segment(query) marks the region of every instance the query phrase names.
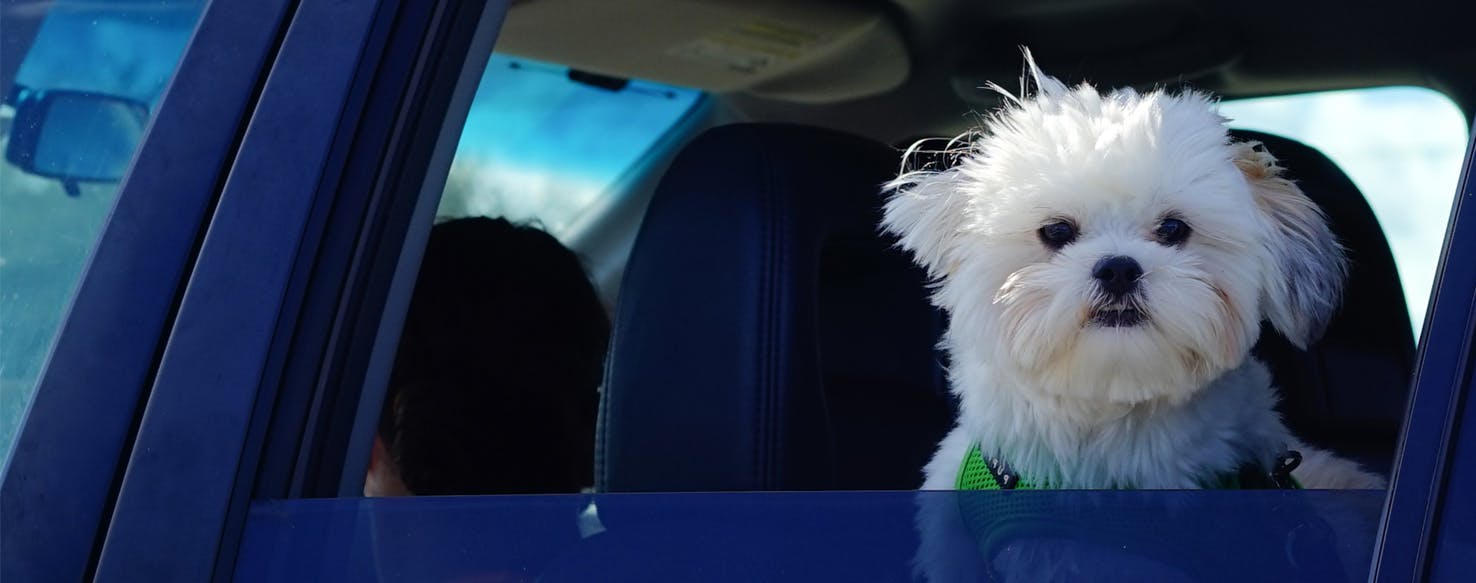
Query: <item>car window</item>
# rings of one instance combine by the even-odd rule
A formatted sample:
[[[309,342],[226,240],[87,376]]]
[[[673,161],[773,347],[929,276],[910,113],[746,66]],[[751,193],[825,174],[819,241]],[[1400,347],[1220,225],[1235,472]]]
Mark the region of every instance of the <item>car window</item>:
[[[98,235],[105,224],[121,180],[156,103],[166,87],[203,8],[204,1],[149,3],[5,3],[3,10],[5,51],[24,51],[24,58],[0,60],[15,70],[0,70],[0,87],[4,87],[4,104],[0,108],[0,149],[6,154],[0,164],[0,317],[0,467],[4,466],[68,303]]]
[[[1265,131],[1299,140],[1320,150],[1347,173],[1367,199],[1387,237],[1395,259],[1416,335],[1424,318],[1466,146],[1467,128],[1464,116],[1452,100],[1433,90],[1411,87],[1389,87],[1227,101],[1220,108],[1233,127]]]
[[[575,492],[593,486],[593,445],[600,386],[611,326],[605,302],[590,277],[588,257],[565,246],[567,241],[602,218],[602,211],[629,192],[637,177],[646,175],[672,142],[672,134],[691,130],[684,121],[703,97],[699,91],[640,81],[602,77],[552,64],[493,54],[467,116],[421,264],[401,335],[366,479],[367,495],[539,493]]]
[[[493,54],[467,118],[437,214],[439,220],[476,216],[505,218],[514,222],[535,223],[556,236],[567,238],[580,218],[618,194],[617,183],[649,156],[651,147],[691,109],[702,94],[698,91],[636,80],[602,78],[553,64]]]

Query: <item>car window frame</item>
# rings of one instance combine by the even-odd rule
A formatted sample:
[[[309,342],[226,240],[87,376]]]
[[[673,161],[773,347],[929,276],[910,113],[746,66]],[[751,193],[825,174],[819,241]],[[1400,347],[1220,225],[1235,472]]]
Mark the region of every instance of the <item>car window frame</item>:
[[[285,19],[288,0],[267,0],[253,3],[212,2],[205,6],[122,183],[77,285],[40,377],[0,485],[0,548],[0,580],[80,580],[91,570],[133,433],[201,233],[239,139]]]
[[[420,195],[440,188],[455,147],[456,133],[443,131],[443,121],[464,115],[506,9],[506,0],[299,0],[216,206],[159,365],[103,542],[96,571],[98,578],[192,580],[230,578],[248,503],[255,497],[286,495],[261,478],[304,454],[300,449],[268,447],[270,433],[296,440],[294,423],[301,414],[338,411],[337,405],[357,402],[361,387],[382,384],[389,366],[365,367],[372,351],[398,342],[397,316],[383,306],[395,275],[410,256],[417,266],[437,197]],[[302,444],[332,443],[309,427]],[[314,297],[334,297],[332,306],[311,303]],[[425,226],[417,235],[412,217],[424,217]]]
[[[1466,195],[1476,183],[1476,139],[1469,142],[1457,194],[1453,201],[1438,276],[1424,323],[1423,334],[1412,389],[1383,516],[1376,533],[1376,545],[1367,577],[1375,581],[1407,581],[1427,579],[1440,555],[1439,547],[1459,530],[1472,528],[1451,513],[1462,507],[1448,504],[1457,497],[1467,501],[1472,495],[1453,484],[1455,467],[1465,468],[1467,481],[1476,459],[1458,454],[1475,446],[1457,450],[1458,429],[1465,418],[1476,422],[1476,403],[1468,397],[1476,384],[1471,365],[1476,358],[1476,272],[1460,269],[1476,259],[1476,211],[1465,207]],[[1463,439],[1476,442],[1470,434]]]
[[[1468,473],[1476,463],[1476,456],[1456,456],[1455,441],[1462,423],[1462,408],[1468,409],[1463,417],[1476,418],[1471,402],[1476,359],[1476,270],[1465,268],[1476,262],[1476,209],[1469,200],[1476,185],[1476,127],[1473,127],[1456,189],[1436,277],[1423,326],[1411,388],[1368,580],[1375,582],[1426,580],[1443,538],[1453,533],[1439,531],[1440,524],[1452,522],[1447,502],[1451,496],[1471,497],[1476,493],[1451,489],[1450,477],[1458,464]]]
[[[1465,269],[1476,253],[1476,212],[1465,204],[1476,184],[1476,139],[1469,142],[1457,193],[1454,198],[1437,281],[1424,324],[1426,342],[1421,344],[1410,402],[1400,439],[1391,487],[1383,497],[1385,504],[1382,519],[1375,533],[1375,548],[1366,577],[1372,581],[1410,581],[1431,579],[1440,560],[1454,556],[1450,550],[1442,550],[1454,536],[1470,537],[1475,526],[1456,513],[1473,505],[1473,491],[1465,487],[1476,474],[1476,457],[1466,453],[1476,449],[1476,434],[1458,432],[1462,423],[1476,422],[1476,402],[1469,398],[1476,384],[1471,365],[1476,361],[1476,271]],[[289,514],[301,506],[271,502],[261,510],[276,517]],[[389,507],[376,500],[357,507],[358,512],[372,515],[375,509]],[[444,504],[467,505],[478,497],[443,499]],[[435,500],[405,502],[429,509]],[[437,536],[433,528],[416,536]]]

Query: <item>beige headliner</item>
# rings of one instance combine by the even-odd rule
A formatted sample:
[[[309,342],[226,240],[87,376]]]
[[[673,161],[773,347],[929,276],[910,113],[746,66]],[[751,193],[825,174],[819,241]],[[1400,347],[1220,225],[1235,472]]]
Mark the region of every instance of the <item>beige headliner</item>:
[[[909,75],[909,56],[901,35],[876,5],[780,0],[529,0],[513,4],[498,40],[498,51],[612,76],[644,79],[721,93],[741,93],[762,98],[813,104],[841,101],[883,93],[902,84]]]

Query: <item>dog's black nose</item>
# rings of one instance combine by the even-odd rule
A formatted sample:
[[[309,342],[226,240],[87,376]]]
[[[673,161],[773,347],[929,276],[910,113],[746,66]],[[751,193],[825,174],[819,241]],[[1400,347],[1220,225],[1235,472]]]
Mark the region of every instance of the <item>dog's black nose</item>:
[[[1097,279],[1102,289],[1115,298],[1119,298],[1126,295],[1134,290],[1143,274],[1141,267],[1134,259],[1124,256],[1109,256],[1102,259],[1096,264],[1093,270],[1093,277]]]

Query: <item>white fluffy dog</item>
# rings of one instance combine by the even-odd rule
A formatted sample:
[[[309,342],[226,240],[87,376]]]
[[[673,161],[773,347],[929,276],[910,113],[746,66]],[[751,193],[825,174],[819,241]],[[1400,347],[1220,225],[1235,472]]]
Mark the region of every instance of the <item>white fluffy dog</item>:
[[[1100,91],[1086,83],[1072,88],[1041,72],[1027,54],[1026,87],[1018,98],[994,86],[1009,102],[991,116],[956,165],[946,170],[907,172],[891,183],[883,224],[936,280],[933,301],[951,316],[943,344],[951,355],[950,383],[961,402],[958,422],[927,466],[924,489],[953,489],[965,457],[973,448],[1010,471],[1004,477],[1046,487],[1171,489],[1211,487],[1248,468],[1270,475],[1287,448],[1300,451],[1304,460],[1293,476],[1306,488],[1381,488],[1385,481],[1350,462],[1295,442],[1273,408],[1277,398],[1267,367],[1249,355],[1263,318],[1302,348],[1318,337],[1337,305],[1346,271],[1345,257],[1320,211],[1282,172],[1272,155],[1253,143],[1233,142],[1212,98],[1202,93]]]

